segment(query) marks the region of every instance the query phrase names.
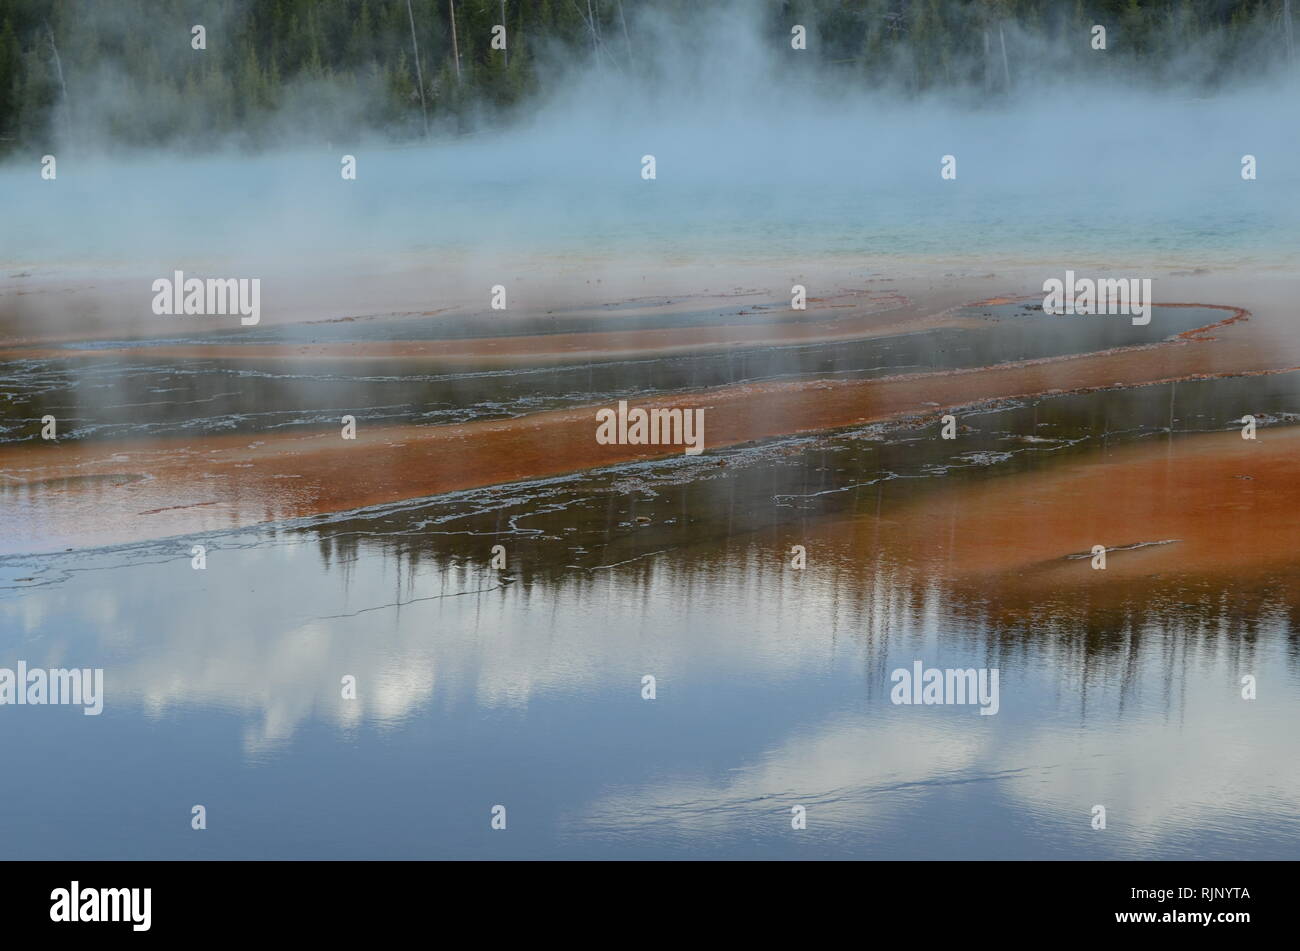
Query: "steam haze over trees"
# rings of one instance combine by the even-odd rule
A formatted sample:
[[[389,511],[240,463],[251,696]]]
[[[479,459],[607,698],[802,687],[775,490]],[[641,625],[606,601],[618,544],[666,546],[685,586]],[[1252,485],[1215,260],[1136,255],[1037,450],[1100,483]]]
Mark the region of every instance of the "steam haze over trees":
[[[608,76],[651,84],[675,70],[674,56],[686,56],[676,39],[700,30],[699,11],[714,6],[759,19],[759,30],[774,51],[789,50],[792,24],[807,27],[807,50],[780,60],[789,81],[819,84],[835,90],[966,96],[974,103],[1049,78],[1132,75],[1146,82],[1188,85],[1202,94],[1288,66],[1294,55],[1288,0],[1113,0],[1074,4],[1048,0],[763,0],[732,6],[684,0],[403,0],[0,0],[0,153],[62,145],[203,148],[222,141],[254,148],[274,147],[285,137],[333,142],[374,134],[397,140],[474,131],[508,123],[540,98]],[[738,49],[716,16],[688,44],[724,61]],[[1101,53],[1089,45],[1092,25],[1107,27],[1107,49]],[[507,49],[492,49],[493,27],[506,25]],[[205,27],[206,50],[191,48],[191,28]]]

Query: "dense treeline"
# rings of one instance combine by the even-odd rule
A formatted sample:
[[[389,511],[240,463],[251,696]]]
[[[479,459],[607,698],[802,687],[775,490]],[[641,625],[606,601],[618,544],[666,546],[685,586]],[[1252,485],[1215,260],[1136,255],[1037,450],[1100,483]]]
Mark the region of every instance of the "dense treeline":
[[[648,41],[640,29],[646,12],[672,20],[697,15],[711,0],[0,0],[0,151],[55,141],[202,146],[231,138],[258,146],[290,132],[335,140],[370,131],[401,138],[498,120],[566,76],[559,65],[585,61],[630,74],[651,69],[663,40]],[[1019,62],[1050,52],[1054,70],[1095,68],[1086,37],[1092,23],[1108,26],[1108,64],[1139,63],[1153,77],[1195,56],[1195,79],[1209,85],[1290,55],[1289,0],[914,0],[749,0],[733,9],[758,11],[775,47],[788,42],[791,23],[808,26],[807,64],[831,71],[836,82],[897,86],[906,91],[969,88],[996,90],[1014,84]],[[492,48],[493,28],[506,25],[507,49]],[[206,49],[194,50],[192,26],[204,26]],[[727,37],[720,36],[719,55],[726,55]]]

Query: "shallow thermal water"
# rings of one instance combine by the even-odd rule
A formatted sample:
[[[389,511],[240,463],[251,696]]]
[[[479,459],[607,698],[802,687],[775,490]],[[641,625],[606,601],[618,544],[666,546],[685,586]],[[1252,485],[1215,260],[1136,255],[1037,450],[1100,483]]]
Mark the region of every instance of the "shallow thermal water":
[[[880,141],[880,127],[863,117],[861,152],[845,138],[842,115],[828,138],[817,140],[812,127],[790,140],[785,162],[762,162],[781,141],[752,142],[758,154],[724,138],[661,155],[663,173],[652,183],[640,179],[644,135],[615,145],[601,132],[591,150],[561,139],[542,149],[507,138],[407,149],[357,149],[363,171],[354,183],[340,183],[338,150],[187,160],[86,161],[52,187],[32,188],[28,166],[0,169],[0,198],[11,226],[0,233],[0,266],[22,268],[156,262],[159,276],[181,262],[193,268],[223,259],[390,261],[395,253],[413,255],[433,272],[454,262],[478,260],[506,270],[526,260],[544,261],[577,279],[574,261],[677,262],[801,261],[980,256],[1004,253],[1006,260],[1067,262],[1085,254],[1129,267],[1135,259],[1223,265],[1258,258],[1293,260],[1300,241],[1300,183],[1279,163],[1252,183],[1242,183],[1239,156],[1219,149],[1169,149],[1164,141],[1139,137],[1120,148],[1110,139],[1027,135],[1022,150],[1011,145],[1016,130],[985,116],[993,140],[965,152],[958,182],[940,180],[938,159],[958,134],[953,125],[918,140]],[[1193,110],[1181,116],[1183,141],[1199,141],[1208,126]],[[1269,125],[1277,155],[1294,152],[1294,131]],[[1261,129],[1240,137],[1263,149]],[[1170,125],[1166,140],[1180,140]]]
[[[542,368],[429,372],[414,361],[365,366],[352,359],[249,363],[215,359],[161,360],[149,356],[151,346],[438,339],[455,330],[439,319],[393,320],[338,326],[260,328],[136,341],[125,359],[13,359],[0,366],[0,443],[31,441],[46,413],[58,418],[62,440],[262,431],[332,426],[346,413],[364,421],[441,424],[509,417],[566,406],[603,404],[677,390],[741,383],[809,377],[847,379],[980,366],[1147,343],[1225,319],[1226,311],[1196,307],[1156,307],[1149,324],[1135,327],[1124,317],[1095,322],[1063,322],[1044,317],[1037,303],[1015,303],[965,309],[966,315],[990,321],[990,329],[947,329],[878,338],[643,359],[592,361]],[[726,321],[746,308],[700,312],[698,320]],[[62,347],[70,352],[120,343],[89,341]]]
[[[1300,568],[1272,566],[1249,579],[1158,576],[1121,606],[1053,592],[971,591],[931,549],[894,545],[889,520],[955,486],[1066,467],[1125,444],[1152,447],[1232,428],[1246,405],[1269,427],[1300,422],[1300,373],[1000,402],[962,413],[963,438],[944,443],[931,423],[835,432],[200,536],[39,555],[43,486],[0,484],[0,504],[37,529],[0,539],[0,665],[104,667],[106,700],[97,718],[70,706],[0,708],[0,858],[374,858],[429,857],[1294,858],[1300,848]],[[436,339],[493,333],[482,321],[374,320],[197,334],[168,322],[173,339],[130,342],[130,356],[85,354],[122,341],[65,339],[87,330],[52,307],[60,280],[191,274],[267,277],[267,314],[276,309],[270,267],[373,277],[414,271],[430,283],[424,309],[449,305],[436,290],[518,281],[548,302],[613,277],[654,281],[663,264],[703,269],[716,290],[740,267],[771,268],[771,287],[815,264],[853,274],[918,261],[937,286],[951,267],[977,275],[1013,265],[1127,271],[1294,269],[1300,229],[1294,122],[1257,123],[1258,99],[1152,103],[1125,88],[1123,107],[1092,110],[1092,133],[1073,130],[1077,101],[1042,103],[1038,112],[818,109],[774,99],[775,121],[751,128],[729,109],[699,109],[700,129],[656,124],[616,96],[618,113],[426,148],[386,149],[361,143],[269,156],[137,156],[114,162],[61,153],[58,181],[44,182],[26,158],[0,170],[0,316],[26,335],[58,337],[67,358],[17,358],[0,365],[0,444],[34,443],[44,414],[58,417],[62,442],[336,427],[344,412],[364,422],[443,424],[755,380],[864,377],[963,367],[1141,343],[1224,318],[1225,311],[1158,307],[1151,324],[1042,322],[1019,304],[989,309],[991,326],[871,340],[528,369],[433,373],[401,362],[164,359],[151,347]],[[891,704],[889,672],[918,660],[935,667],[998,667],[1001,709]],[[713,310],[613,317],[618,329],[766,319]],[[531,333],[591,331],[607,313],[537,314]],[[960,152],[959,179],[939,178],[939,157]],[[1258,700],[1240,699],[1241,673],[1260,675]],[[357,181],[338,175],[344,149],[358,153]],[[1258,180],[1240,178],[1245,150],[1259,154]],[[641,180],[639,158],[658,154],[658,179]],[[507,831],[489,828],[495,804],[508,807]],[[190,829],[192,805],[207,807],[207,830]],[[1091,828],[1093,804],[1107,806],[1107,830]],[[796,544],[808,546],[808,568],[789,567]],[[507,570],[489,566],[494,544],[506,546]],[[807,808],[807,829],[790,828],[793,805]],[[190,567],[193,544],[207,547],[205,570]],[[656,677],[657,699],[641,699],[644,675]],[[357,678],[357,700],[340,697],[347,675]]]
[[[1050,627],[1028,623],[1045,601],[986,601],[950,584],[942,561],[841,529],[939,494],[955,480],[1004,479],[1022,471],[1065,465],[1116,444],[1161,442],[1233,426],[1223,407],[1247,404],[1283,423],[1300,413],[1300,388],[1289,374],[1103,392],[1000,405],[962,416],[971,432],[954,445],[907,425],[810,436],[239,531],[93,551],[0,557],[0,664],[103,666],[108,700],[99,718],[72,707],[8,707],[0,724],[0,756],[11,778],[0,797],[4,857],[700,857],[1291,858],[1300,846],[1300,745],[1289,714],[1300,701],[1296,640],[1300,580],[1287,568],[1260,575],[1248,591],[1229,581],[1156,579],[1137,611],[1052,599]],[[981,717],[973,706],[904,707],[889,702],[889,672],[921,659],[929,666],[1000,668],[1000,713]],[[1262,673],[1259,700],[1242,702],[1237,682],[1243,669]],[[809,568],[790,570],[791,545],[809,546]],[[190,831],[190,806],[207,806],[208,830]],[[207,569],[191,569],[190,544],[207,545]],[[491,545],[507,546],[508,570],[489,567]],[[508,807],[507,831],[490,830],[490,808]],[[1107,804],[1108,830],[1090,828],[1093,804]],[[808,829],[791,831],[790,807],[807,807]],[[343,676],[357,677],[358,700],[340,699]],[[657,677],[657,699],[641,699],[643,675]]]

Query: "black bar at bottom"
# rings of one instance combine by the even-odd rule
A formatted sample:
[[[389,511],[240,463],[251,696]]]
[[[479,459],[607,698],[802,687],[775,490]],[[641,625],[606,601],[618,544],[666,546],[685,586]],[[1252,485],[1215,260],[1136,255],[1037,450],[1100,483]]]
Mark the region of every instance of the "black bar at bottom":
[[[737,863],[339,862],[141,862],[8,862],[2,903],[7,936],[33,932],[82,938],[213,937],[230,936],[365,937],[434,922],[484,926],[489,937],[516,928],[550,929],[560,915],[573,928],[624,921],[631,934],[660,932],[666,922],[703,919],[743,931],[774,921],[819,923],[838,917],[865,935],[886,924],[913,922],[929,937],[1032,934],[1041,926],[1057,926],[1059,934],[1168,935],[1181,940],[1197,934],[1222,940],[1282,927],[1291,915],[1284,904],[1295,866],[1289,863],[1168,862]]]

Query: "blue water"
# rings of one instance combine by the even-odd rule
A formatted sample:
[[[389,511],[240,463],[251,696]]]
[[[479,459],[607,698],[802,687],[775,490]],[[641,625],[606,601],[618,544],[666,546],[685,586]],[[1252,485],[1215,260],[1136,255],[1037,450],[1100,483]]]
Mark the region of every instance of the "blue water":
[[[966,412],[960,448],[908,427],[799,437],[677,460],[402,503],[339,516],[106,549],[0,556],[0,665],[104,667],[107,697],[101,717],[64,707],[0,707],[0,857],[439,857],[1294,858],[1300,845],[1300,741],[1292,725],[1300,691],[1295,644],[1300,588],[1294,565],[1271,566],[1245,584],[1213,577],[1150,578],[1122,610],[1049,592],[1025,601],[970,589],[890,542],[889,517],[909,504],[941,499],[944,486],[1075,464],[1124,441],[1183,439],[1230,427],[1242,404],[1283,423],[1300,413],[1296,383],[1282,375],[1046,399]],[[1133,109],[884,122],[873,116],[784,114],[764,128],[585,130],[399,150],[359,144],[272,156],[140,157],[114,162],[61,154],[57,181],[42,182],[34,155],[0,169],[0,280],[107,267],[162,275],[223,260],[348,268],[376,261],[425,269],[538,260],[569,281],[573,261],[779,262],[780,274],[826,260],[923,259],[941,282],[946,262],[1134,265],[1291,267],[1300,248],[1300,177],[1290,171],[1296,124],[1226,104]],[[255,373],[214,360],[113,362],[13,361],[4,370],[2,440],[22,439],[49,408],[81,439],[321,425],[345,405],[363,420],[462,421],[696,385],[827,373],[864,375],[940,365],[913,340],[791,350],[778,360],[751,352],[633,365],[469,376],[268,366]],[[998,667],[1001,711],[892,705],[889,672],[917,660],[939,667]],[[958,334],[942,338],[957,366],[989,363]],[[40,536],[4,539],[6,552],[46,549]],[[354,327],[241,336],[364,335]],[[1259,152],[1260,179],[1240,179],[1241,154]],[[358,181],[338,178],[343,152],[359,155]],[[658,154],[658,179],[639,179],[641,153]],[[790,545],[808,546],[809,569],[788,569]],[[1258,700],[1240,699],[1241,674],[1260,676]],[[958,155],[958,180],[939,179],[940,155]],[[488,567],[492,544],[507,546],[508,570]],[[208,829],[190,829],[192,805],[207,807]],[[190,547],[207,545],[207,568],[191,569]],[[641,699],[644,675],[657,677],[657,699]],[[1107,806],[1108,828],[1091,828],[1095,804]],[[507,829],[489,826],[496,804],[507,807]],[[345,675],[357,677],[357,700],[340,696]],[[802,805],[808,828],[791,829],[791,807]],[[1018,340],[1000,358],[1032,355]]]
[[[10,777],[0,798],[0,853],[7,857],[454,857],[1289,858],[1300,844],[1296,735],[1289,713],[1300,699],[1294,627],[1300,579],[1287,565],[1260,572],[1251,583],[1176,576],[1145,580],[1122,611],[1079,595],[1022,600],[968,587],[889,542],[888,519],[898,507],[943,497],[944,486],[1076,464],[1106,445],[1167,438],[1170,389],[1055,398],[963,415],[972,430],[957,447],[907,427],[799,437],[720,453],[474,491],[299,522],[92,551],[0,558],[0,664],[103,666],[107,698],[99,718],[68,707],[0,707],[0,755]],[[985,718],[970,706],[911,707],[891,704],[889,672],[917,660],[939,667],[999,667],[1000,713]],[[1300,396],[1282,377],[1179,384],[1176,440],[1232,425],[1222,408],[1246,400],[1275,413],[1300,411]],[[1258,700],[1240,699],[1241,673],[1260,677]],[[788,568],[791,543],[809,549],[807,570]],[[507,570],[489,567],[491,545],[507,546]],[[190,829],[192,805],[207,807],[208,829]],[[207,568],[191,568],[190,545],[207,545]],[[1107,830],[1090,827],[1093,805],[1107,806]],[[507,807],[505,831],[489,826],[494,805]],[[340,696],[343,676],[357,677],[357,700]],[[807,829],[790,828],[794,805],[807,809]],[[656,699],[641,698],[643,675],[657,678]]]
[[[996,122],[967,143],[955,182],[939,178],[942,133],[929,129],[923,141],[832,141],[800,151],[789,144],[780,163],[735,145],[721,157],[712,138],[663,162],[657,180],[641,181],[637,154],[536,152],[511,137],[406,149],[354,148],[362,164],[357,181],[343,181],[338,173],[341,150],[211,158],[65,161],[57,181],[42,181],[33,169],[12,164],[0,170],[0,204],[6,216],[0,235],[0,265],[12,273],[56,267],[129,266],[162,273],[229,260],[271,265],[406,261],[431,270],[470,260],[510,267],[522,261],[610,260],[663,263],[782,262],[783,268],[821,260],[913,258],[1035,261],[1084,255],[1126,266],[1136,261],[1199,264],[1293,261],[1300,242],[1300,177],[1291,173],[1281,150],[1295,143],[1272,141],[1258,180],[1242,181],[1238,152],[1226,141],[1211,149],[1165,149],[1145,138],[1124,149],[1036,141],[1025,132],[1021,149],[986,139],[998,132]],[[1241,143],[1260,142],[1261,135],[1238,129]],[[1182,117],[1188,135],[1199,131],[1194,115]]]

